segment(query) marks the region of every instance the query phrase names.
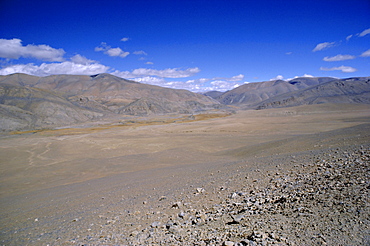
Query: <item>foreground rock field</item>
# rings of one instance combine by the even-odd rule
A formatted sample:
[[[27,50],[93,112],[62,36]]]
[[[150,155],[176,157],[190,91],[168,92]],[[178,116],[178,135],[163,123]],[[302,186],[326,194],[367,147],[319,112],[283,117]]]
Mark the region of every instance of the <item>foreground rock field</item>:
[[[295,164],[289,171],[280,169],[278,163],[276,172],[266,173],[255,179],[253,173],[245,173],[242,169],[235,173],[225,184],[215,183],[213,188],[194,187],[193,193],[185,194],[182,199],[169,201],[164,195],[158,199],[157,211],[136,210],[119,213],[112,211],[103,215],[97,215],[99,220],[73,238],[66,241],[60,239],[59,243],[75,245],[368,245],[370,241],[370,201],[369,197],[370,181],[370,146],[357,146],[349,149],[333,149],[328,152],[311,155],[291,156],[290,165]],[[77,218],[72,221],[76,224],[80,223]],[[256,169],[257,174],[264,171]]]

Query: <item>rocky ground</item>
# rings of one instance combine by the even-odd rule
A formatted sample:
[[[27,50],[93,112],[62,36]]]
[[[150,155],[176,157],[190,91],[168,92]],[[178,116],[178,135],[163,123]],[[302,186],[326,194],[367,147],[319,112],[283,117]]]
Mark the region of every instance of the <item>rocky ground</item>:
[[[294,165],[292,169],[281,168],[277,165],[279,171],[260,174],[261,170],[254,170],[259,175],[248,174],[240,170],[224,184],[214,184],[214,188],[193,187],[193,194],[185,194],[180,200],[174,201],[163,196],[156,202],[162,204],[157,207],[158,211],[135,211],[118,214],[113,212],[99,216],[100,226],[98,231],[89,230],[75,238],[60,243],[75,245],[370,245],[370,203],[369,194],[370,184],[369,173],[370,146],[358,146],[348,149],[334,149],[329,152],[313,155],[291,156],[290,165]]]
[[[297,153],[296,155],[287,155],[251,160],[241,163],[231,163],[214,173],[208,173],[204,181],[193,185],[189,184],[187,189],[177,190],[172,193],[148,191],[151,195],[133,195],[124,199],[125,207],[118,203],[108,208],[104,207],[96,211],[89,211],[91,217],[81,214],[74,217],[66,217],[62,227],[57,230],[42,233],[42,217],[29,219],[33,227],[27,238],[20,237],[12,242],[3,240],[3,245],[14,245],[14,241],[26,245],[239,245],[370,245],[370,200],[369,196],[370,182],[370,144],[343,148],[335,148],[323,151]],[[273,168],[258,169],[258,161],[263,161]],[[109,200],[109,193],[106,197],[101,197],[101,201]],[[15,236],[22,231],[11,231]]]
[[[259,117],[256,125],[250,124],[252,117],[224,118],[212,122],[220,122],[215,126],[202,122],[181,125],[141,127],[131,131],[111,129],[85,135],[47,136],[37,134],[4,138],[2,148],[11,154],[13,179],[24,172],[18,171],[24,169],[33,179],[23,175],[16,180],[24,189],[19,190],[14,182],[3,175],[1,190],[13,188],[14,194],[4,191],[1,197],[0,226],[0,245],[265,245],[370,245],[370,177],[370,127],[365,117],[349,117],[342,121],[326,117],[321,120],[338,127],[322,131],[323,127],[317,122],[319,132],[311,131],[317,127],[302,116],[278,118],[284,123],[278,124],[278,119],[270,116],[263,121]],[[71,182],[60,175],[67,169],[69,175],[80,176],[92,169],[100,173],[106,169],[123,170],[116,163],[130,160],[134,158],[135,162],[152,163],[153,167],[117,173],[76,182]],[[77,159],[63,157],[55,166],[41,165],[57,159],[59,152]],[[123,155],[125,151],[139,150],[150,147],[148,154]],[[227,121],[240,123],[243,119],[247,123],[245,128],[237,128]],[[32,157],[30,165],[22,167],[23,157]],[[156,147],[167,143],[169,147],[158,154]],[[103,156],[99,159],[93,160],[91,148]],[[276,134],[283,134],[283,138],[277,138],[274,131],[266,135],[266,129],[277,129]],[[262,133],[245,132],[259,127],[263,128]],[[204,149],[200,154],[189,147],[196,144],[196,149]],[[38,183],[36,188],[23,182]],[[77,153],[69,151],[69,145],[72,149],[79,148]],[[161,162],[177,164],[160,166]],[[102,146],[102,149],[94,149],[89,146]],[[79,161],[89,164],[80,167]],[[221,141],[212,146],[214,139]],[[29,148],[28,141],[35,142]],[[308,119],[318,121],[310,115]],[[181,142],[186,136],[186,144]],[[61,186],[58,179],[64,182]],[[269,125],[260,126],[264,122]],[[87,145],[91,141],[95,145]],[[233,142],[237,143],[230,149]],[[88,156],[81,156],[86,152]]]

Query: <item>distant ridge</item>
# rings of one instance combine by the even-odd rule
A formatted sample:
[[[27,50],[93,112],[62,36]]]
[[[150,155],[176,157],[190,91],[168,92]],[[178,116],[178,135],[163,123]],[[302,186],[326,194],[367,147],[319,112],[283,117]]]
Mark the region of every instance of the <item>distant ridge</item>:
[[[124,79],[108,74],[99,74],[90,76],[82,75],[55,75],[44,77],[40,77],[23,74],[14,74],[0,77],[0,90],[1,122],[0,130],[30,129],[57,126],[88,121],[94,119],[112,117],[119,115],[153,115],[173,113],[184,113],[189,114],[222,108],[221,104],[212,98],[185,90],[178,90],[140,83]],[[62,114],[64,108],[66,112]]]
[[[99,74],[90,76],[82,75],[55,75],[44,77],[40,77],[23,74],[13,74],[5,76],[0,76],[0,131],[6,131],[50,128],[101,119],[111,119],[127,115],[140,116],[171,114],[193,114],[210,111],[245,109],[260,109],[326,103],[361,103],[370,104],[370,77],[359,77],[344,79],[339,79],[328,77],[308,77],[296,78],[288,81],[278,80],[253,83],[246,84],[226,92],[208,92],[203,95],[185,90],[173,89],[140,83],[124,79],[108,74]]]
[[[277,80],[244,84],[232,90],[226,92],[215,98],[217,100],[221,103],[227,105],[233,105],[245,107],[252,107],[263,101],[278,95],[289,92],[296,91],[315,85],[323,83],[337,79],[329,77],[302,77],[287,81],[281,80]]]
[[[95,119],[103,116],[103,114],[85,109],[75,105],[59,95],[43,89],[23,86],[17,86],[4,84],[0,84],[0,130],[7,131],[20,130],[39,129],[64,125],[68,125]]]
[[[257,105],[256,109],[260,109],[280,107],[287,107],[311,104],[334,103],[357,103],[370,104],[370,77],[364,77],[360,78],[351,78],[331,81],[317,85],[316,85],[300,90],[282,94],[263,101]]]
[[[222,95],[223,93],[224,92],[216,91],[209,91],[202,94],[205,95],[215,99]]]

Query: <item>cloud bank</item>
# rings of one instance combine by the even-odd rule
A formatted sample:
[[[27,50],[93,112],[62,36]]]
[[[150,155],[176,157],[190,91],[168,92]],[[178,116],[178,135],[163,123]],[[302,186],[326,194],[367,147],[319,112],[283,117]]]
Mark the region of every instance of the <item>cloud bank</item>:
[[[45,61],[54,62],[60,62],[64,60],[63,55],[64,57],[65,51],[62,49],[56,49],[44,44],[40,45],[36,45],[30,44],[26,46],[22,46],[22,40],[15,38],[13,39],[0,39],[0,57],[8,59],[19,59],[20,57],[29,58],[33,58]]]
[[[138,55],[147,55],[147,53],[141,50],[139,51],[134,51],[133,54]]]
[[[132,80],[143,83],[164,87],[176,89],[184,89],[195,92],[219,91],[225,91],[233,89],[239,86],[249,82],[241,82],[233,81],[235,77],[241,77],[241,75],[237,75],[230,78],[224,78],[224,80],[217,79],[215,78],[211,79],[207,78],[192,79],[184,81],[169,81],[164,78],[152,76],[148,76],[142,77],[132,78]]]
[[[113,48],[105,43],[106,42],[102,42],[100,46],[96,47],[95,46],[95,51],[99,52],[102,51],[103,53],[113,57],[119,57],[124,58],[126,57],[131,53],[123,51],[121,48],[117,47],[118,48]]]
[[[139,77],[154,76],[162,78],[183,78],[192,76],[200,72],[200,69],[197,67],[193,67],[195,68],[190,68],[183,70],[176,68],[170,68],[162,70],[151,69],[143,68],[134,69],[134,70],[130,72],[128,71],[119,71],[117,70],[111,74],[124,78],[134,78]]]
[[[358,69],[349,66],[345,66],[341,65],[343,66],[329,68],[323,67],[320,68],[320,70],[325,71],[336,71],[336,70],[346,73],[350,73],[358,71],[356,70]]]
[[[24,73],[37,76],[46,76],[55,74],[88,75],[100,73],[104,73],[108,71],[109,67],[96,63],[86,64],[82,64],[69,61],[67,61],[60,63],[43,63],[40,65],[35,65],[31,63],[27,64],[21,64],[9,66],[2,69],[0,69],[0,75],[6,75],[16,73]]]
[[[359,34],[357,35],[360,37],[362,37],[366,35],[370,34],[370,28],[368,29],[367,29],[363,31]]]
[[[350,55],[344,55],[338,54],[338,55],[331,57],[324,57],[323,60],[329,62],[337,61],[341,61],[354,59],[357,57]]]
[[[316,45],[316,46],[312,51],[314,52],[319,51],[330,48],[331,47],[335,46],[335,42],[323,42],[325,43],[320,43]]]
[[[230,82],[236,81],[240,81],[244,79],[244,75],[242,74],[238,74],[240,75],[233,76],[230,78],[220,77],[216,77],[212,79],[215,80],[219,80],[232,81]]]
[[[363,57],[370,57],[370,49],[364,52],[359,56]]]

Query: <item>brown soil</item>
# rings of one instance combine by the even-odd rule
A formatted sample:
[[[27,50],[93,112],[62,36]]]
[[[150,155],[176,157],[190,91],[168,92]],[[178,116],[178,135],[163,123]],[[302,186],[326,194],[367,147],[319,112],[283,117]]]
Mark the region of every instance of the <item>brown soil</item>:
[[[271,186],[271,175],[278,173],[283,176],[295,177],[302,172],[317,176],[313,166],[314,160],[334,151],[340,152],[341,159],[344,152],[363,153],[370,142],[370,107],[366,105],[345,105],[323,104],[280,109],[241,111],[231,116],[204,119],[211,116],[201,116],[183,119],[142,119],[125,123],[44,131],[23,134],[5,135],[0,138],[0,173],[1,183],[0,242],[5,245],[160,245],[204,245],[208,244],[247,245],[272,243],[306,245],[335,242],[325,234],[317,235],[310,230],[313,236],[304,240],[289,234],[290,227],[278,228],[267,226],[265,231],[261,225],[256,229],[248,222],[233,222],[231,210],[223,209],[217,223],[207,218],[219,218],[216,212],[212,216],[213,206],[225,207],[231,193],[243,190],[253,190],[260,193]],[[354,245],[360,245],[366,241],[364,230],[369,227],[369,221],[361,219],[356,223],[358,235],[352,235]],[[196,214],[207,214],[208,217],[199,216],[201,223],[194,222],[197,218]],[[369,185],[365,177],[356,174],[359,179]],[[175,218],[181,222],[167,224]],[[245,230],[244,240],[239,232]],[[346,236],[343,242],[347,243],[350,236]],[[269,220],[273,217],[258,217]],[[302,234],[306,227],[301,225]],[[349,217],[343,216],[343,223]],[[347,163],[353,161],[349,156]],[[285,220],[295,219],[288,216]],[[178,234],[182,237],[169,236]],[[228,222],[223,216],[230,218]]]

